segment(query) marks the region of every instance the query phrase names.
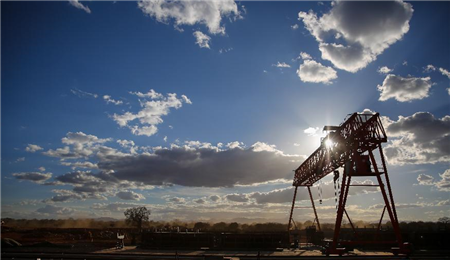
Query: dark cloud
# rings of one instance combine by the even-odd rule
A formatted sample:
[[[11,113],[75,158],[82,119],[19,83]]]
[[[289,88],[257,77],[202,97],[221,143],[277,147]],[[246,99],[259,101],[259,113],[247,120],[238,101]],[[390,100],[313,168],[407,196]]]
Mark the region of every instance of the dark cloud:
[[[20,173],[15,173],[11,174],[17,179],[22,180],[33,181],[31,182],[41,183],[46,181],[52,177],[52,173],[31,172],[30,172],[24,172]]]
[[[276,150],[272,151],[262,151],[256,152],[253,148],[245,149],[238,148],[226,150],[219,150],[215,148],[203,148],[173,147],[169,149],[161,149],[152,154],[129,155],[123,156],[111,156],[106,160],[98,162],[99,168],[105,171],[115,171],[111,175],[120,180],[140,182],[150,185],[157,185],[172,184],[196,187],[231,187],[237,184],[243,185],[263,182],[278,179],[292,179],[293,175],[292,170],[299,165],[300,158],[287,156]]]
[[[229,194],[224,197],[229,201],[238,202],[248,202],[249,200],[249,199],[246,194]]]
[[[138,201],[146,198],[141,194],[137,193],[133,191],[121,191],[116,194],[117,197],[123,200],[131,200]]]

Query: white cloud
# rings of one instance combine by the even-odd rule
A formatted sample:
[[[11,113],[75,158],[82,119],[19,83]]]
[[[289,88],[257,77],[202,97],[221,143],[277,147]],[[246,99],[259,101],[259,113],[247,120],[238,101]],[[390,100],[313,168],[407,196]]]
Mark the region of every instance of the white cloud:
[[[185,95],[181,95],[182,98],[186,104],[192,104],[192,101]]]
[[[75,133],[69,132],[66,137],[62,138],[62,143],[68,146],[54,150],[50,149],[42,154],[53,157],[57,157],[63,159],[73,159],[78,158],[87,157],[93,154],[100,144],[111,141],[111,138],[101,139],[93,135],[88,135],[82,132],[77,132]],[[72,145],[72,149],[68,147]]]
[[[319,127],[310,127],[306,129],[303,132],[309,136],[318,136],[320,134],[320,130]]]
[[[441,179],[435,183],[435,185],[439,190],[444,191],[450,191],[450,169],[448,169],[443,172],[445,173],[440,174]]]
[[[434,66],[430,64],[428,65],[424,68],[424,72],[430,73],[428,72],[435,71],[436,70],[435,66]]]
[[[111,103],[115,105],[119,105],[123,104],[123,101],[119,100],[115,100],[111,98],[112,97],[108,95],[104,95],[103,98],[106,102],[107,104]]]
[[[419,185],[433,185],[434,178],[432,176],[425,174],[419,174],[417,178],[417,180],[419,183]]]
[[[407,117],[400,116],[397,121],[389,120],[386,129],[387,134],[391,141],[385,146],[385,152],[387,159],[390,164],[395,164],[399,165],[408,164],[431,164],[439,162],[448,162],[450,159],[450,129],[450,116],[447,115],[442,118],[437,118],[432,114],[428,112],[419,112]]]
[[[72,168],[74,171],[77,167],[78,168],[97,169],[98,167],[97,165],[91,162],[86,161],[82,162],[61,162],[61,165],[68,166]]]
[[[302,82],[307,82],[318,83],[331,84],[333,80],[337,78],[337,74],[335,70],[331,67],[327,67],[313,60],[304,60],[304,63],[300,65],[299,70],[298,68],[297,73]]]
[[[21,180],[25,180],[37,183],[42,183],[46,181],[52,177],[52,173],[33,172],[23,172],[19,173],[14,173],[12,174],[16,179]]]
[[[388,66],[384,66],[382,67],[378,67],[380,68],[376,71],[380,74],[388,74],[393,71],[393,70],[387,67]]]
[[[152,90],[151,90],[146,94],[139,92],[131,92],[129,93],[145,99],[147,100],[140,100],[141,108],[137,113],[127,112],[121,115],[115,114],[112,116],[114,121],[122,127],[128,127],[133,134],[151,136],[158,132],[157,125],[162,123],[163,121],[162,117],[168,115],[171,108],[178,109],[182,107],[183,103],[192,104],[191,100],[183,94],[179,99],[175,93],[170,93],[165,96]],[[137,119],[138,124],[131,125],[130,122],[136,121]]]
[[[295,25],[291,25],[291,29],[296,30],[300,27],[299,26],[298,24],[293,24]]]
[[[151,0],[147,1],[140,1],[137,6],[146,14],[155,19],[159,22],[166,23],[173,21],[176,28],[180,30],[180,26],[189,25],[202,24],[206,26],[211,34],[225,34],[225,28],[221,23],[223,17],[227,16],[231,18],[238,19],[241,17],[237,4],[233,0],[211,1],[182,1],[176,0],[172,1],[156,0]]]
[[[91,13],[91,9],[90,11],[89,7],[85,6],[77,0],[69,0],[69,3],[73,6],[77,8],[85,11],[85,12],[90,14]]]
[[[73,94],[81,98],[87,98],[85,97],[92,98],[97,98],[98,96],[97,94],[91,93],[77,89],[78,88],[75,88],[70,90],[72,93]]]
[[[137,92],[129,92],[130,94],[135,95],[141,98],[159,99],[163,98],[164,96],[161,94],[156,92],[155,90],[151,89],[150,88],[149,92],[145,93]]]
[[[284,62],[277,62],[277,64],[272,64],[272,66],[280,68],[288,68],[292,67],[288,64]]]
[[[145,197],[141,194],[137,193],[133,191],[121,191],[117,193],[116,192],[116,196],[121,199],[124,200],[130,200],[139,201],[145,199]]]
[[[166,135],[163,139],[165,143],[166,141],[167,143],[167,139],[168,139]]]
[[[39,167],[38,170],[42,172],[43,172],[47,169],[44,167]]]
[[[299,20],[303,21],[305,27],[315,38],[319,43],[319,49],[322,53],[322,58],[331,61],[337,68],[353,72],[355,72],[365,67],[386,49],[391,45],[401,39],[405,33],[409,32],[409,20],[411,19],[413,11],[411,4],[400,1],[384,2],[377,2],[337,1],[333,2],[331,10],[320,17],[312,11],[308,12],[299,12]],[[343,40],[347,45],[336,44],[337,39]]]
[[[25,157],[20,157],[15,161],[13,162],[15,163],[21,162],[25,161]]]
[[[200,31],[196,31],[192,34],[195,36],[196,40],[196,44],[200,46],[200,48],[206,48],[210,49],[210,44],[209,46],[211,39],[212,38],[205,34]]]
[[[378,90],[381,91],[379,101],[385,101],[391,98],[393,98],[400,102],[405,102],[415,100],[419,100],[428,97],[429,90],[433,84],[430,77],[423,78],[411,77],[404,78],[400,76],[397,76],[392,74],[388,74],[382,84],[377,86]]]
[[[41,150],[43,150],[43,148],[38,145],[32,144],[28,144],[28,145],[25,150],[25,151],[34,153],[35,152]]]
[[[299,57],[304,60],[309,60],[313,58],[309,55],[309,54],[305,52],[301,52]]]
[[[238,148],[243,149],[245,147],[243,142],[235,141],[233,142],[231,142],[226,145],[227,148],[232,149]]]
[[[439,68],[439,71],[443,74],[441,75],[447,76],[450,80],[450,72],[443,68]]]

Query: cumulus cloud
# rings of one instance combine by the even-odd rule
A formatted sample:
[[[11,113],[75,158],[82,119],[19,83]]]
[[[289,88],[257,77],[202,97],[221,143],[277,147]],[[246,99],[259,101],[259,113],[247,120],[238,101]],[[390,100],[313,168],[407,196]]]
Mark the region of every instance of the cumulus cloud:
[[[303,132],[309,136],[318,136],[320,132],[320,131],[319,127],[310,127],[306,129]]]
[[[436,70],[435,66],[434,66],[431,64],[427,65],[424,69],[424,72],[427,72],[428,73]]]
[[[91,162],[87,161],[83,161],[81,162],[61,162],[61,165],[68,166],[72,168],[73,170],[77,168],[93,169],[97,169],[98,167],[97,165]]]
[[[225,195],[225,198],[230,201],[235,202],[245,202],[249,201],[249,200],[246,194],[227,194],[229,195]]]
[[[204,204],[207,202],[205,200],[200,198],[201,199],[198,199],[194,200],[195,203],[200,204]]]
[[[138,135],[153,136],[158,130],[157,125],[163,123],[162,117],[168,115],[171,109],[178,109],[182,107],[183,103],[192,104],[190,99],[183,95],[179,99],[175,93],[170,93],[165,96],[152,90],[145,94],[139,92],[130,92],[133,94],[146,100],[140,100],[141,108],[137,113],[127,112],[123,114],[114,114],[113,119],[120,127],[128,127],[134,135]],[[131,123],[138,121],[133,126]]]
[[[182,204],[186,203],[186,202],[185,198],[179,197],[168,197],[170,196],[166,197],[166,201],[170,202],[171,203],[178,204]]]
[[[302,63],[297,71],[297,73],[301,81],[306,82],[318,83],[331,84],[333,80],[337,78],[337,73],[333,68],[325,66],[313,60],[304,60],[303,65]]]
[[[284,62],[277,62],[276,64],[272,64],[272,66],[279,68],[288,68],[292,67],[288,64]]]
[[[121,191],[117,193],[116,192],[116,196],[121,199],[124,200],[132,200],[137,201],[145,199],[145,197],[141,194],[137,193],[133,191]]]
[[[75,210],[70,208],[64,207],[60,207],[52,205],[46,205],[45,207],[37,209],[36,212],[41,213],[47,215],[70,215],[74,213],[75,211]]]
[[[417,180],[419,183],[419,185],[433,185],[434,178],[432,176],[425,174],[419,174],[417,178]]]
[[[437,118],[432,114],[428,112],[419,112],[407,117],[400,116],[397,121],[386,119],[387,123],[386,131],[391,141],[385,146],[385,152],[387,159],[390,164],[395,164],[399,165],[408,164],[424,164],[442,162],[448,162],[450,159],[450,129],[450,116],[447,115],[442,118]]]
[[[309,60],[313,58],[309,55],[309,54],[305,52],[301,52],[299,57],[304,60]]]
[[[450,72],[447,70],[443,68],[439,68],[439,72],[440,71],[442,75],[447,76],[450,80]]]
[[[247,149],[236,148],[221,149],[208,143],[194,143],[181,146],[172,144],[170,148],[157,149],[151,154],[127,155],[110,156],[98,163],[100,169],[104,171],[112,171],[111,175],[118,179],[145,183],[149,185],[158,185],[173,184],[185,186],[204,187],[229,187],[240,184],[245,185],[283,178],[292,179],[292,170],[302,161],[303,157],[285,154],[278,150],[274,146],[259,142]]]
[[[69,132],[66,137],[62,138],[62,143],[68,146],[54,150],[50,149],[42,154],[49,156],[64,159],[73,159],[85,157],[89,157],[91,155],[100,148],[100,144],[111,141],[111,138],[101,139],[96,136],[86,134],[82,132],[77,132],[75,133]]]
[[[90,11],[89,7],[85,6],[77,0],[69,0],[69,3],[73,6],[77,8],[85,11],[85,12],[90,14],[91,13],[91,9]]]
[[[299,25],[297,24],[293,24],[295,25],[291,25],[291,29],[293,30],[297,30],[299,27]]]
[[[203,33],[200,31],[196,31],[192,34],[195,36],[196,40],[196,42],[195,43],[201,47],[199,48],[206,48],[210,49],[210,45],[209,44],[211,40],[211,38],[207,35]]]
[[[202,24],[206,26],[211,34],[225,34],[225,28],[222,24],[222,17],[229,17],[233,19],[239,19],[241,15],[237,5],[233,0],[213,1],[182,1],[176,0],[172,1],[158,0],[151,0],[147,1],[140,1],[137,6],[146,14],[160,22],[169,24],[172,20],[176,29],[181,30],[180,26],[189,25]]]
[[[106,102],[107,104],[111,103],[115,105],[119,105],[123,104],[123,101],[119,100],[115,100],[111,98],[112,97],[108,95],[104,95],[103,98]]]
[[[386,49],[397,41],[402,39],[403,35],[409,31],[409,22],[413,13],[413,9],[411,4],[400,1],[381,2],[353,1],[336,1],[329,12],[324,14],[320,17],[312,11],[306,12],[298,12],[299,20],[303,21],[305,27],[315,38],[319,43],[319,49],[322,53],[322,58],[331,61],[337,68],[352,72],[355,72],[365,67]],[[346,46],[337,42],[345,42]]]
[[[443,172],[445,173],[440,174],[441,179],[435,183],[435,185],[439,190],[444,191],[450,191],[450,169],[448,169]]]
[[[384,67],[379,67],[377,71],[379,74],[388,74],[393,71],[393,70],[387,67],[388,66],[382,66]]]
[[[415,100],[419,100],[428,97],[429,93],[429,90],[433,84],[430,77],[423,78],[411,77],[404,78],[400,76],[397,76],[392,74],[388,74],[382,84],[377,86],[378,90],[381,91],[379,101],[385,101],[391,98],[393,98],[400,102],[405,102]]]
[[[103,199],[114,196],[120,191],[136,189],[152,189],[154,185],[176,185],[194,187],[227,187],[258,184],[282,179],[291,180],[293,176],[292,171],[304,160],[304,156],[286,154],[272,145],[262,142],[257,142],[247,148],[242,142],[232,142],[227,145],[220,143],[216,145],[209,143],[197,141],[187,141],[183,143],[172,144],[168,147],[146,147],[138,148],[132,141],[124,140],[117,141],[124,150],[135,146],[135,151],[125,152],[109,147],[103,144],[111,140],[79,132],[77,133],[68,133],[66,137],[62,139],[62,143],[66,145],[62,154],[60,148],[45,152],[50,156],[54,156],[61,159],[63,165],[75,168],[97,168],[96,172],[86,171],[74,171],[54,177],[54,181],[45,183],[45,185],[57,185],[72,186],[72,190],[56,190],[57,195],[49,200],[58,201],[93,199]],[[217,198],[209,197],[210,201]]]
[[[34,153],[35,152],[41,150],[43,150],[43,148],[38,145],[32,144],[28,144],[28,145],[25,150],[25,151]]]
[[[119,180],[109,173],[103,172],[93,173],[89,171],[75,171],[54,177],[55,181],[45,183],[45,185],[56,185],[73,186],[72,190],[58,189],[54,189],[53,192],[58,194],[45,201],[62,202],[72,200],[83,200],[90,199],[105,200],[109,197],[116,196],[122,199],[135,200],[145,199],[145,197],[132,191],[122,191],[129,189],[152,189],[153,187],[141,183],[126,181],[128,180]]]
[[[20,180],[24,180],[31,181],[37,183],[42,183],[46,181],[52,177],[52,173],[33,172],[22,172],[20,173],[15,173],[11,174],[17,179]]]
[[[216,202],[220,200],[220,197],[217,195],[213,195],[209,196],[209,199],[214,202]]]

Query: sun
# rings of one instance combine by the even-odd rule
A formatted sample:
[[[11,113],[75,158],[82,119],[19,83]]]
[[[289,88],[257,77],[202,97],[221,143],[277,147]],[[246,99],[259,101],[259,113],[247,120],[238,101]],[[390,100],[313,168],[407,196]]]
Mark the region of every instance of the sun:
[[[326,139],[324,143],[325,143],[325,147],[328,149],[331,149],[332,148],[334,143],[330,139]]]

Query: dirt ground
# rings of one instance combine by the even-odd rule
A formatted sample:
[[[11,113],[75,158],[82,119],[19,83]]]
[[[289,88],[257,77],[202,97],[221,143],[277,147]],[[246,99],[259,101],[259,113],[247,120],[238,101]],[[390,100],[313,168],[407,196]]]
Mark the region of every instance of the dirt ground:
[[[181,255],[194,256],[210,254],[215,255],[252,256],[258,255],[258,251],[223,251],[201,250],[153,250],[137,248],[136,246],[131,246],[131,231],[112,229],[37,229],[30,230],[21,229],[2,229],[1,238],[12,238],[23,245],[19,247],[7,248],[2,248],[2,252],[40,252],[79,253],[109,254],[164,255],[173,255],[177,254]],[[303,249],[288,249],[273,251],[261,251],[260,256],[318,256],[322,255],[320,248],[307,248]],[[392,256],[391,252],[376,252],[372,251],[368,252],[356,250],[349,254],[362,256],[363,255],[381,255]],[[119,231],[125,234],[125,248],[121,249],[116,249],[117,235]]]

